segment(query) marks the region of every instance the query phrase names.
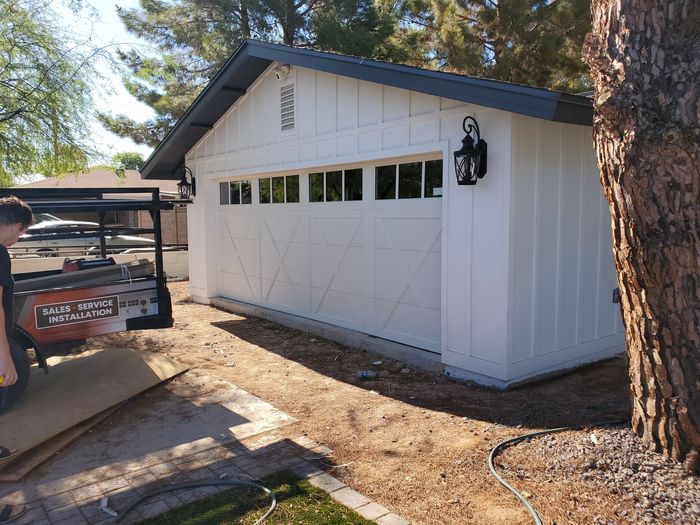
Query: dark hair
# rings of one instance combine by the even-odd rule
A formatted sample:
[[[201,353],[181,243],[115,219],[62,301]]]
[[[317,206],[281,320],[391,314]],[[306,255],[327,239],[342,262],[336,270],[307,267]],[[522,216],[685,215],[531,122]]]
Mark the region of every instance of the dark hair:
[[[33,215],[30,206],[25,202],[14,196],[10,196],[8,197],[0,198],[0,225],[5,225],[20,224],[24,227],[27,227],[31,225],[33,221]]]

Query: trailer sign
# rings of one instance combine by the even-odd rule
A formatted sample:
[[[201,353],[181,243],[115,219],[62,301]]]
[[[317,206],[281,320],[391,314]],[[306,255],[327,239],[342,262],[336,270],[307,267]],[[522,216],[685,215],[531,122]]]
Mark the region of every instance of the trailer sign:
[[[83,300],[73,301],[35,306],[36,327],[40,329],[86,322],[119,316],[119,300],[118,296],[107,296]]]

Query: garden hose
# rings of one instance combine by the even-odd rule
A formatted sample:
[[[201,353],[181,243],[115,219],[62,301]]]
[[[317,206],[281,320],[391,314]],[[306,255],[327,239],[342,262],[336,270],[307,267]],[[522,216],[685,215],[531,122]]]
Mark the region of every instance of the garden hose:
[[[512,486],[505,481],[496,471],[494,461],[497,455],[505,448],[509,446],[531,438],[543,435],[598,426],[619,424],[626,421],[621,420],[615,421],[608,421],[578,426],[561,427],[534,432],[510,438],[499,443],[491,449],[487,461],[489,469],[492,474],[498,481],[503,486],[516,496],[529,512],[533,519],[534,525],[543,525],[540,517],[524,496]]]
[[[204,481],[194,482],[172,485],[151,491],[134,500],[124,511],[120,513],[115,522],[117,523],[124,519],[128,513],[148,499],[155,496],[165,493],[181,490],[213,486],[241,486],[260,490],[270,496],[271,504],[267,511],[253,525],[258,525],[264,522],[272,513],[276,509],[277,501],[275,495],[271,490],[259,484],[240,480],[206,480]]]

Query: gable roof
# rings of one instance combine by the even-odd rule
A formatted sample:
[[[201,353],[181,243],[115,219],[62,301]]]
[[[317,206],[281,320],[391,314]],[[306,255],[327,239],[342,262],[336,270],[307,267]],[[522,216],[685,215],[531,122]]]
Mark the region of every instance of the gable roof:
[[[141,177],[149,179],[178,179],[176,171],[184,162],[184,156],[274,61],[437,96],[557,122],[591,126],[592,120],[592,106],[590,98],[545,89],[417,68],[408,66],[251,40],[246,40],[241,44],[190,106],[142,166]]]

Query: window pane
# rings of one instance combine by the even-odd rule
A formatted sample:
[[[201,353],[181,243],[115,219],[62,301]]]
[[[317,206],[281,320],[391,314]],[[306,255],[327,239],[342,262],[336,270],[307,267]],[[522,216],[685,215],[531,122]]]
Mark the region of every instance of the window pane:
[[[260,192],[259,201],[261,203],[270,203],[270,178],[264,178],[259,180],[259,194]]]
[[[362,200],[362,169],[353,169],[351,170],[345,170],[344,174],[345,182],[345,191],[344,200],[349,201]]]
[[[241,185],[241,204],[252,204],[252,190],[251,181],[247,180],[240,181]]]
[[[442,160],[425,161],[425,190],[424,197],[442,197]]]
[[[240,181],[232,181],[229,186],[230,196],[230,204],[240,204]]]
[[[421,198],[422,174],[422,162],[399,164],[399,198]]]
[[[229,186],[228,182],[221,182],[219,184],[220,200],[220,204],[224,205],[229,204]]]
[[[309,202],[324,202],[324,173],[311,173],[309,176]]]
[[[396,172],[396,167],[394,164],[389,166],[379,166],[375,168],[376,186],[376,199],[396,199],[396,182],[395,178]]]
[[[339,171],[326,172],[326,201],[342,201],[342,173],[343,172]]]
[[[284,181],[284,177],[272,177],[272,203],[284,203],[285,201]]]
[[[299,175],[294,175],[292,176],[286,176],[286,202],[290,203],[294,203],[299,202]]]

